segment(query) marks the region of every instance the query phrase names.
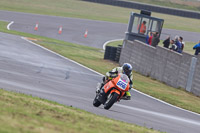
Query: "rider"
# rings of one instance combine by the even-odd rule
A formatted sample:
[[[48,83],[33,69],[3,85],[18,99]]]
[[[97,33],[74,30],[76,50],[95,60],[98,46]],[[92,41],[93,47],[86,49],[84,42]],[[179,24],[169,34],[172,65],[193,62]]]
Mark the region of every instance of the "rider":
[[[103,77],[103,83],[102,83],[100,88],[98,89],[100,89],[110,80],[114,77],[116,77],[118,73],[122,73],[127,75],[130,81],[130,86],[129,90],[132,88],[133,81],[132,83],[133,76],[132,73],[132,68],[131,64],[127,63],[124,63],[122,67],[117,67],[106,73],[106,76]],[[129,100],[131,99],[131,95],[129,91],[128,90],[123,97],[123,99]]]

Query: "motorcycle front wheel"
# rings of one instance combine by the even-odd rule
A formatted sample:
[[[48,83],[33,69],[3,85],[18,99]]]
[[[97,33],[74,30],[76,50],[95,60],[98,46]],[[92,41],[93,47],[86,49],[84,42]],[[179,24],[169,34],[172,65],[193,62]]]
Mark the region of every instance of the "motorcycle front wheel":
[[[107,110],[111,108],[114,103],[116,102],[119,95],[120,94],[115,93],[114,91],[108,98],[105,104],[104,105],[104,109],[108,109]]]
[[[97,98],[98,95],[97,94],[93,101],[93,106],[98,107],[102,104],[101,103]]]

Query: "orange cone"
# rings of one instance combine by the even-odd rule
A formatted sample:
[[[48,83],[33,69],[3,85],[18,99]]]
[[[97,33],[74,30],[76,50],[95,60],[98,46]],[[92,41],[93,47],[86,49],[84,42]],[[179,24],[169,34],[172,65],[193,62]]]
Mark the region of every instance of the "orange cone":
[[[62,26],[60,26],[58,33],[61,34],[62,32]]]
[[[37,22],[36,25],[34,29],[36,32],[38,29],[39,24]]]
[[[88,30],[86,30],[84,36],[86,38],[87,38],[88,32]]]

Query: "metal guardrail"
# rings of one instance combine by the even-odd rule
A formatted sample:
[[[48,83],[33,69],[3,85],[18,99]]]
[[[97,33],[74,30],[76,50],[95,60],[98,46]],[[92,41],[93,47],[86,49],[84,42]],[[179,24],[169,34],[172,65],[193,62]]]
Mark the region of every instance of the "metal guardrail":
[[[85,1],[97,3],[110,5],[122,7],[128,8],[132,8],[142,10],[142,9],[147,10],[154,12],[156,12],[166,14],[178,16],[191,18],[200,19],[200,12],[197,12],[188,10],[184,10],[173,8],[166,7],[160,6],[158,6],[147,4],[137,2],[133,2],[120,0],[83,0],[81,1]]]

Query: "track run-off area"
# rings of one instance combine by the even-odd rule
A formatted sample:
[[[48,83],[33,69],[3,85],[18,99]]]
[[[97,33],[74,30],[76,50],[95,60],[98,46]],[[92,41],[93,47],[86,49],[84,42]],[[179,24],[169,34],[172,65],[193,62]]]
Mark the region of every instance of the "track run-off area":
[[[158,100],[135,90],[131,90],[132,98],[130,101],[124,101],[122,100],[114,105],[110,110],[104,110],[102,106],[98,108],[93,107],[92,103],[95,95],[96,86],[97,82],[101,82],[102,75],[69,59],[55,53],[32,42],[23,37],[1,33],[0,34],[0,47],[1,51],[0,56],[0,87],[19,92],[29,94],[57,102],[63,104],[79,108],[96,114],[139,125],[170,133],[198,133],[200,130],[200,115],[195,113],[178,108],[164,102]],[[50,16],[12,12],[0,11],[0,19],[9,22],[14,21],[8,27],[8,29],[20,31],[49,37],[70,42],[99,48],[103,48],[103,45],[106,41],[123,38],[127,27],[127,25],[125,24],[79,19]],[[58,30],[61,25],[63,28],[62,34],[58,34]],[[33,30],[37,22],[39,25],[37,31]],[[86,30],[88,30],[88,34],[87,38],[84,38],[84,34]]]

